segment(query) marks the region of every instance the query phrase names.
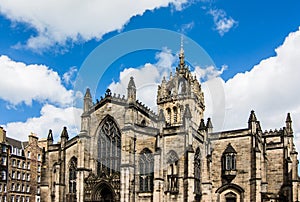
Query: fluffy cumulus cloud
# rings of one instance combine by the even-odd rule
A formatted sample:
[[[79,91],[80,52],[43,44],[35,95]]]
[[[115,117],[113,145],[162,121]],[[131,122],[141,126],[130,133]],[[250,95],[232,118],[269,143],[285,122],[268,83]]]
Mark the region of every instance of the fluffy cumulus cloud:
[[[45,104],[42,108],[40,112],[41,116],[27,119],[25,122],[12,122],[5,125],[4,127],[7,132],[8,136],[16,139],[25,141],[32,132],[38,135],[38,137],[47,137],[49,129],[52,129],[55,140],[58,140],[62,130],[65,125],[68,130],[69,136],[71,137],[79,133],[80,120],[80,116],[82,112],[82,109],[74,108],[73,107],[61,108],[49,104]]]
[[[147,10],[152,10],[172,4],[175,9],[179,10],[189,1],[185,0],[158,0],[154,1],[144,0],[135,0],[91,1],[69,0],[62,1],[56,0],[52,1],[48,0],[44,1],[32,0],[23,1],[17,0],[0,0],[0,13],[12,21],[25,23],[36,30],[37,34],[30,37],[26,44],[27,47],[35,50],[48,47],[55,44],[64,45],[69,40],[73,41],[88,40],[95,38],[97,39],[101,38],[104,34],[116,30],[121,30],[125,24],[129,21],[132,16],[141,15]]]
[[[56,140],[63,126],[67,126],[69,128],[70,136],[75,136],[80,128],[80,117],[82,110],[71,106],[73,101],[79,93],[74,94],[73,90],[67,90],[62,83],[62,80],[58,73],[43,65],[34,64],[30,65],[21,62],[17,62],[12,60],[6,56],[0,56],[0,68],[4,76],[0,80],[0,99],[4,100],[8,104],[8,108],[12,106],[17,110],[19,105],[24,104],[35,108],[33,101],[43,104],[40,112],[40,116],[29,118],[25,121],[21,122],[11,122],[4,125],[4,127],[9,137],[15,138],[21,140],[26,140],[29,134],[34,133],[41,137],[46,137],[49,129],[51,128],[55,135]],[[72,75],[77,72],[75,68],[69,68],[71,69],[62,76],[65,83],[70,83],[72,80]]]
[[[236,21],[231,17],[230,16],[228,17],[225,11],[221,9],[210,9],[209,12],[210,15],[212,15],[214,21],[215,27],[215,28],[222,37],[226,32],[227,32],[234,26],[238,24],[238,22]]]
[[[253,67],[251,71],[238,74],[226,82],[225,87],[226,100],[227,106],[225,128],[234,128],[246,126],[241,120],[247,121],[247,119],[251,109],[254,109],[258,118],[261,122],[264,129],[277,128],[283,127],[285,124],[286,113],[290,111],[294,124],[294,129],[296,136],[300,134],[300,128],[298,123],[300,122],[300,93],[299,95],[300,77],[300,51],[298,50],[300,46],[300,30],[299,30],[288,35],[282,45],[275,50],[275,56],[262,60],[260,63]],[[298,136],[296,140],[300,142]]]
[[[73,90],[67,90],[62,84],[60,76],[54,71],[47,67],[48,66],[34,64],[30,65],[25,64],[21,62],[12,61],[9,57],[1,55],[0,58],[0,67],[2,75],[6,75],[0,79],[0,99],[2,99],[13,105],[24,103],[27,105],[31,105],[32,101],[35,100],[39,102],[49,102],[54,103],[60,106],[66,106],[72,103],[73,99]]]

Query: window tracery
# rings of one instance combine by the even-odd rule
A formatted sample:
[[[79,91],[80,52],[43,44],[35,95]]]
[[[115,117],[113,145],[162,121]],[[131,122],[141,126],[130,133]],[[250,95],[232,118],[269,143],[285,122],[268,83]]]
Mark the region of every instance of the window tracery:
[[[108,177],[116,172],[119,172],[121,157],[121,138],[119,130],[116,124],[112,118],[111,117],[107,117],[103,122],[99,132],[98,145],[98,159],[97,172],[99,176],[103,174],[104,172]]]
[[[177,154],[175,151],[171,150],[168,154],[167,157],[168,169],[167,179],[168,185],[167,189],[170,193],[174,194],[178,193],[178,161],[179,159]]]
[[[150,150],[146,148],[145,150],[144,148],[140,155],[139,164],[140,178],[139,176],[140,190],[142,192],[148,192],[153,191],[153,186],[154,168],[154,159],[153,155]]]

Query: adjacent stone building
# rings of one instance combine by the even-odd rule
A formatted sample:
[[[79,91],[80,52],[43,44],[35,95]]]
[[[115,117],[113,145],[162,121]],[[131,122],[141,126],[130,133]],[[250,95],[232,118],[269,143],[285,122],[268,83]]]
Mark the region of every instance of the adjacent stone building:
[[[22,142],[18,140],[13,139],[6,136],[6,131],[0,126],[0,134],[1,156],[1,163],[0,167],[1,171],[0,188],[0,201],[7,202],[5,201],[14,202],[27,202],[31,201],[40,202],[40,189],[41,177],[42,159],[43,149],[39,146],[38,142],[38,138],[33,134],[29,135],[28,141]]]
[[[157,98],[157,114],[153,112],[146,106],[136,99],[136,88],[133,77],[129,81],[126,98],[113,94],[108,88],[103,99],[94,104],[88,88],[84,97],[83,113],[81,117],[81,130],[78,135],[70,139],[66,127],[63,128],[59,142],[54,144],[52,130],[49,131],[42,169],[41,200],[58,202],[71,201],[156,201],[188,201],[240,202],[281,201],[300,201],[297,152],[293,140],[292,117],[288,114],[285,123],[280,130],[268,131],[264,132],[255,114],[252,110],[244,129],[218,132],[213,132],[213,126],[211,118],[204,121],[203,116],[205,108],[203,95],[199,81],[193,76],[185,63],[183,48],[179,56],[180,61],[174,75],[170,75],[168,79],[164,78],[158,87]]]

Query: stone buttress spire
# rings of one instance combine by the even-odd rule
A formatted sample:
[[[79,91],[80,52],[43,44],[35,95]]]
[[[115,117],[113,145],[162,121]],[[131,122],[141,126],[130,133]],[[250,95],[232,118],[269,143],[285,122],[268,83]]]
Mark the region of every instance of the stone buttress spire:
[[[54,140],[53,137],[52,131],[50,128],[49,131],[48,135],[47,140],[49,144],[52,144]]]
[[[292,120],[290,114],[291,113],[288,113],[286,119],[286,129],[287,129],[289,133],[293,133],[292,124]]]
[[[129,80],[127,91],[128,103],[135,103],[136,101],[136,88],[135,84],[134,79],[133,77],[130,77],[130,82]]]
[[[212,118],[208,118],[207,120],[206,127],[208,133],[212,133],[213,129],[213,125],[211,119]]]
[[[68,131],[67,132],[67,127],[65,127],[67,126],[63,127],[63,129],[61,133],[60,140],[61,147],[64,148],[69,138]]]
[[[91,108],[93,104],[92,101],[92,97],[90,91],[89,87],[88,89],[87,87],[86,92],[84,98],[84,107],[83,112],[88,112],[90,108]]]

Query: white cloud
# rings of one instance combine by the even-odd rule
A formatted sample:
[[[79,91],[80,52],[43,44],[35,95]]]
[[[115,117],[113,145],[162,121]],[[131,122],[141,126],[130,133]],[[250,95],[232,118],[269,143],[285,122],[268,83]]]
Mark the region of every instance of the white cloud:
[[[222,36],[232,28],[233,26],[239,24],[231,17],[227,17],[227,15],[225,11],[221,9],[210,9],[209,14],[213,16],[213,19],[215,24],[215,28],[221,36]]]
[[[3,126],[6,130],[9,137],[24,141],[28,139],[28,135],[32,132],[36,134],[39,137],[47,137],[49,129],[52,129],[55,141],[59,139],[61,132],[64,126],[66,126],[68,130],[69,136],[71,137],[78,134],[80,127],[80,116],[82,113],[82,109],[75,108],[71,107],[65,108],[59,108],[52,105],[47,104],[42,107],[40,112],[42,116],[38,117],[28,118],[25,122],[11,122]]]
[[[65,106],[71,104],[73,100],[73,90],[68,90],[62,85],[61,80],[58,74],[54,71],[43,65],[31,64],[33,65],[27,65],[21,62],[16,62],[12,60],[6,56],[2,55],[0,58],[0,67],[2,76],[0,80],[0,98],[8,102],[12,105],[15,105],[23,103],[27,105],[31,105],[32,101],[35,100],[41,102],[50,102],[61,106]]]
[[[25,23],[32,27],[37,31],[37,35],[31,36],[25,45],[30,49],[41,50],[56,44],[63,45],[69,40],[73,42],[82,41],[86,41],[94,38],[99,39],[106,33],[116,30],[121,30],[125,24],[129,21],[132,16],[141,15],[147,10],[152,10],[173,4],[177,10],[181,10],[182,6],[188,2],[187,0],[158,0],[154,1],[144,0],[133,0],[91,1],[69,0],[60,1],[56,0],[52,1],[48,0],[44,1],[32,0],[23,1],[15,0],[8,1],[4,0],[0,0],[0,12],[13,22],[20,22]]]
[[[191,30],[192,30],[195,24],[193,20],[192,22],[185,24],[181,25],[180,32],[181,33],[186,33]]]
[[[276,49],[276,55],[261,61],[258,65],[254,66],[252,70],[248,72],[238,74],[226,82],[225,86],[227,109],[228,107],[225,128],[237,127],[241,127],[242,122],[239,120],[247,120],[250,110],[253,109],[257,112],[257,116],[265,129],[284,126],[285,117],[287,112],[291,112],[294,119],[294,123],[300,123],[300,93],[299,95],[300,77],[300,53],[297,48],[300,47],[300,30],[295,32],[288,35],[282,45]],[[296,131],[300,132],[300,128],[295,124]]]
[[[245,127],[251,109],[255,109],[257,117],[261,123],[263,130],[267,130],[276,128],[278,129],[285,126],[285,120],[287,112],[291,112],[291,116],[293,121],[293,126],[296,146],[299,152],[300,148],[300,96],[299,92],[300,80],[300,51],[298,50],[300,46],[300,27],[299,30],[288,35],[282,45],[276,49],[276,55],[261,61],[258,65],[254,66],[252,70],[248,72],[238,74],[230,80],[226,82],[225,87],[227,108],[224,128],[228,129],[233,128]],[[245,120],[244,123],[240,120]]]
[[[63,79],[64,83],[68,85],[71,84],[73,87],[74,83],[74,78],[77,72],[77,68],[75,67],[71,67],[67,72],[63,74]]]
[[[213,66],[209,66],[205,68],[197,66],[195,68],[193,75],[197,75],[196,76],[199,81],[206,81],[211,80],[218,77],[227,69],[227,65],[222,65],[221,69],[219,70],[217,69]]]

